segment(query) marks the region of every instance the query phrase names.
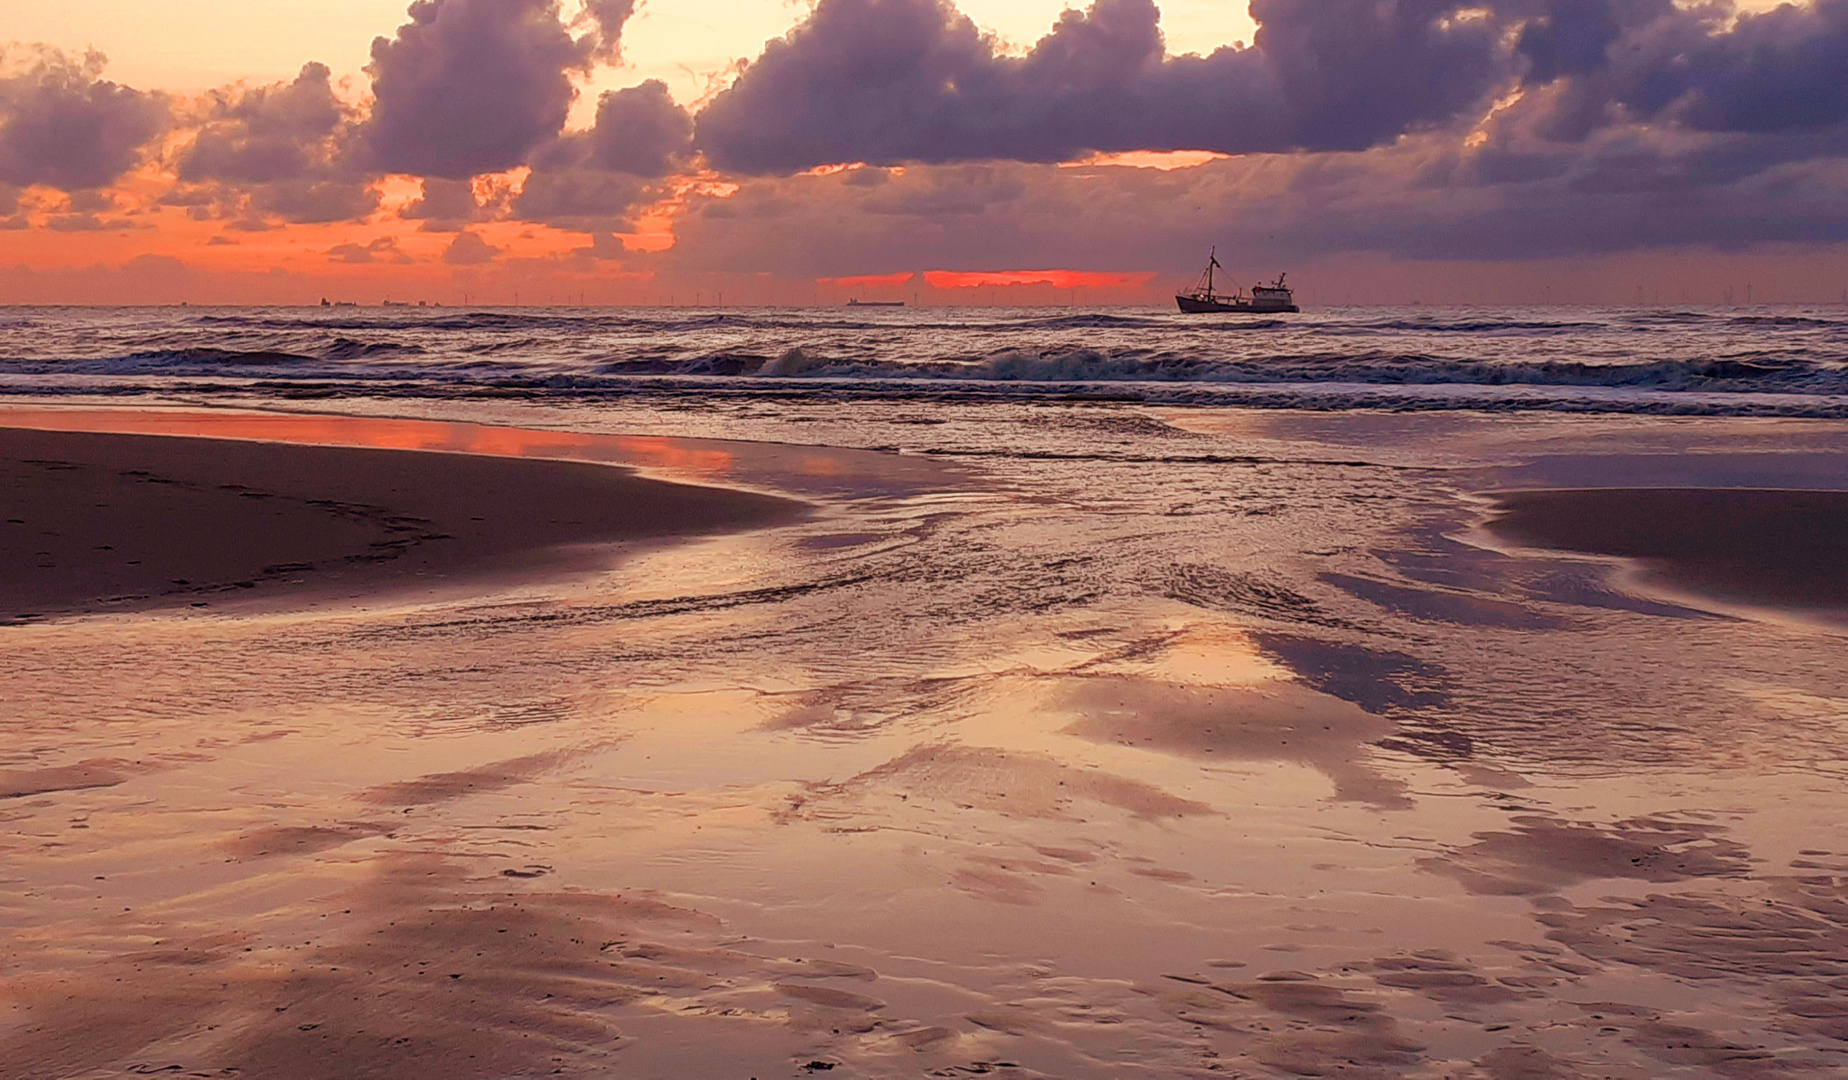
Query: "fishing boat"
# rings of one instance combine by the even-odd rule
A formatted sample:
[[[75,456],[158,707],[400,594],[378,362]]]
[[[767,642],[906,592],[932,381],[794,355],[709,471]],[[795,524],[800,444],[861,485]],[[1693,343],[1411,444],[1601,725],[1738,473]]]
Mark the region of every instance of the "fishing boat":
[[[1253,285],[1249,297],[1240,289],[1229,295],[1216,292],[1214,286],[1214,271],[1224,269],[1216,260],[1216,249],[1212,250],[1207,267],[1200,280],[1191,291],[1177,294],[1175,298],[1180,311],[1189,314],[1212,313],[1261,314],[1295,313],[1300,311],[1293,298],[1293,292],[1286,284],[1286,275],[1280,274],[1273,283]]]
[[[853,307],[903,308],[907,305],[905,301],[867,301],[855,299],[849,299],[846,306]]]

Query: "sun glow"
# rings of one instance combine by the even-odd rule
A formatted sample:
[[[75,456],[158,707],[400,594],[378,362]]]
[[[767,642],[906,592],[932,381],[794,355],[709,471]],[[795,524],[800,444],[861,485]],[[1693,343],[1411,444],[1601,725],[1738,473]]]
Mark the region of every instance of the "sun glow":
[[[1142,285],[1155,276],[1149,273],[1117,273],[1054,269],[984,272],[927,271],[923,275],[930,286],[937,289],[966,289],[1030,285],[1047,285],[1061,289],[1108,289]]]
[[[1230,155],[1211,151],[1189,150],[1135,151],[1112,153],[1098,153],[1074,162],[1064,163],[1061,167],[1070,168],[1108,166],[1151,169],[1165,171],[1193,168],[1216,161],[1228,159]]]

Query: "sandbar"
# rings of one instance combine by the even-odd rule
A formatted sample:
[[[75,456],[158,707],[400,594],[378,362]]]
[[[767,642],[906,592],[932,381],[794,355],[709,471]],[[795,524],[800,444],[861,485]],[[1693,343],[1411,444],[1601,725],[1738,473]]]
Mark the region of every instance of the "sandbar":
[[[1492,533],[1522,545],[1636,560],[1656,577],[1671,586],[1727,601],[1800,610],[1848,608],[1848,576],[1841,571],[1848,562],[1848,491],[1699,488],[1520,490],[1497,494],[1498,512],[1486,524]]]
[[[320,446],[188,437],[0,429],[0,622],[70,614],[177,607],[292,607],[329,599],[440,592],[587,572],[615,564],[615,545],[744,530],[802,517],[807,504],[753,492],[666,482],[607,465],[455,453]]]

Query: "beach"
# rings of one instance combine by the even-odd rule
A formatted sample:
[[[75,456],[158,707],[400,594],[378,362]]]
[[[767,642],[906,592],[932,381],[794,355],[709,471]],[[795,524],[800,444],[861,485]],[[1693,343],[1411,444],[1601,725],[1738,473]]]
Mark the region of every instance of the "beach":
[[[137,1071],[289,1077],[728,1076],[1833,1076],[1848,1064],[1848,851],[1839,838],[1848,690],[1828,564],[1804,559],[1841,537],[1844,425],[1832,420],[1345,414],[1062,401],[913,403],[751,401],[677,413],[635,403],[434,406],[413,418],[383,398],[330,411],[33,406],[0,413],[8,527],[8,565],[0,703],[10,720],[0,774],[6,874],[0,882],[0,1076],[87,1077]]]
[[[1816,1080],[1848,1080],[1848,0],[368,0],[364,3],[0,2],[0,913],[0,1080]]]
[[[663,483],[605,466],[463,454],[393,451],[236,440],[0,428],[0,490],[9,514],[0,537],[1,620],[160,607],[292,607],[355,596],[432,595],[494,581],[535,580],[609,565],[609,546],[753,527],[791,518],[801,506],[745,492]]]

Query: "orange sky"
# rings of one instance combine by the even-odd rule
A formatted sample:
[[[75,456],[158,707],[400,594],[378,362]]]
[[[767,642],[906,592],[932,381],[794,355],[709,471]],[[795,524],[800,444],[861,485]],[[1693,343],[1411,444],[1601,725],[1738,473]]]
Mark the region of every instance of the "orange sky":
[[[931,303],[1157,302],[1188,278],[1193,247],[1170,243],[1164,256],[1137,252],[1135,226],[1124,226],[1094,247],[995,243],[993,253],[958,259],[941,248],[884,259],[840,247],[838,273],[789,273],[684,257],[688,207],[730,199],[740,183],[710,171],[663,178],[618,234],[592,234],[525,221],[491,220],[443,233],[398,213],[423,193],[422,179],[390,175],[374,182],[380,208],[364,219],[253,230],[162,201],[175,187],[175,160],[193,131],[183,121],[138,166],[102,193],[76,197],[43,185],[21,190],[13,227],[0,232],[0,303],[315,303],[321,299],[457,303],[822,303],[885,295]],[[374,35],[391,35],[404,18],[402,0],[73,0],[0,0],[0,22],[9,37],[78,53],[92,46],[110,54],[105,77],[168,95],[182,121],[202,108],[201,92],[232,83],[255,86],[292,78],[304,60],[326,61],[345,104],[363,113],[367,99],[366,52]],[[1842,246],[1785,243],[1699,251],[1671,250],[1509,261],[1381,256],[1321,250],[1290,259],[1296,282],[1324,302],[1413,302],[1717,300],[1752,283],[1758,298],[1834,303],[1848,283]],[[725,82],[728,66],[807,15],[806,6],[781,0],[650,0],[624,29],[622,61],[583,72],[571,125],[589,124],[598,91],[659,77],[682,105],[695,106]],[[1087,179],[1131,211],[1151,199],[1192,200],[1204,189],[1234,216],[1249,190],[1280,190],[1272,160],[1190,151],[1093,155],[1043,182],[1071,190]],[[1215,0],[1167,0],[1160,6],[1170,54],[1250,41],[1254,25],[1241,4]],[[965,0],[959,6],[1015,53],[1032,44],[1064,7],[1062,0]],[[793,224],[788,242],[818,245],[807,264],[827,264],[839,240]],[[1132,173],[1178,178],[1166,189],[1118,181]],[[523,169],[478,181],[518,191]],[[1238,269],[1251,280],[1279,269],[1266,265]],[[1768,9],[1773,0],[1749,0],[1746,9]],[[1221,236],[1199,234],[1201,253]],[[1233,221],[1249,233],[1263,224]]]

